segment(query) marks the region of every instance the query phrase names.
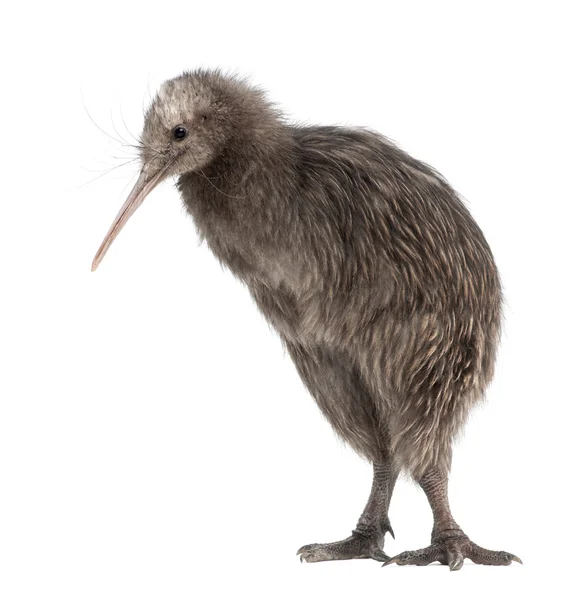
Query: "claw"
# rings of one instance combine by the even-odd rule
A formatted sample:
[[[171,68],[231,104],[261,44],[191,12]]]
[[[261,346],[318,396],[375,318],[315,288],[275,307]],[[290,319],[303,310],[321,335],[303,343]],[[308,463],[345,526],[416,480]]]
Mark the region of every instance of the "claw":
[[[393,557],[382,564],[382,568],[383,568],[391,564],[397,564],[398,560],[398,556],[394,556],[396,557]]]
[[[305,554],[307,552],[311,550],[311,546],[314,546],[311,544],[307,545],[305,545],[299,548],[299,549],[296,554],[297,555]]]
[[[523,563],[521,559],[515,555],[512,555],[511,560],[517,562],[522,565],[523,565]]]
[[[387,527],[387,532],[391,534],[392,537],[395,541],[395,535],[392,528],[390,524],[388,524]]]
[[[457,571],[461,569],[464,563],[464,558],[460,555],[456,555],[454,558],[449,561],[449,567],[450,571]]]

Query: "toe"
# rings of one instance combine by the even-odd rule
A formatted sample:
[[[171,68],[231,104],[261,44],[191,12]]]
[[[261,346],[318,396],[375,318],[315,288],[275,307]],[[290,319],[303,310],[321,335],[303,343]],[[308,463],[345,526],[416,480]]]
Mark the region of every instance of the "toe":
[[[450,571],[456,571],[461,569],[463,565],[464,561],[464,557],[461,548],[460,544],[451,542],[446,545],[447,564],[448,564]]]
[[[299,549],[296,554],[299,555],[311,551],[317,545],[315,544],[308,544],[306,545],[305,545],[300,548]]]
[[[324,557],[318,557],[319,551],[318,553],[319,545],[317,544],[307,544],[309,545],[302,546],[297,552],[301,562],[317,562],[324,559]]]
[[[430,546],[421,550],[404,552],[385,562],[382,566],[384,567],[394,563],[400,565],[411,565],[424,566],[438,560],[446,560],[439,548],[434,546]]]
[[[379,562],[383,562],[390,560],[390,557],[382,550],[378,548],[371,552],[370,558],[371,558]]]
[[[480,547],[475,544],[471,544],[470,552],[468,552],[467,557],[477,564],[490,565],[509,565],[514,561],[522,564],[521,559],[515,555],[505,551],[493,551]]]
[[[378,545],[377,540],[371,537],[364,537],[358,534],[353,534],[347,538],[338,542],[309,544],[301,547],[297,552],[300,557],[301,562],[315,562],[331,560],[339,560],[371,558],[382,562],[389,558]]]
[[[464,559],[462,555],[458,554],[451,557],[448,559],[448,563],[450,571],[457,571],[461,569],[464,563]]]

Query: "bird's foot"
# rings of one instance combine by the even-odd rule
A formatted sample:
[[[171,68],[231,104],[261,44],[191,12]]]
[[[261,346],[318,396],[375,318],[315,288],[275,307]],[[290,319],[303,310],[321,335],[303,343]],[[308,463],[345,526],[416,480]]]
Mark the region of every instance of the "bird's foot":
[[[475,544],[460,530],[453,529],[441,532],[432,538],[432,545],[419,550],[404,552],[384,562],[384,566],[394,563],[401,565],[412,565],[423,566],[439,560],[443,565],[448,565],[451,571],[459,570],[463,565],[464,559],[468,558],[476,564],[489,565],[508,565],[515,561],[522,564],[522,560],[513,554],[503,551],[490,551]]]
[[[371,558],[378,561],[383,562],[389,559],[383,550],[384,533],[376,531],[368,532],[357,530],[353,531],[351,536],[341,541],[329,543],[315,543],[306,545],[300,548],[297,553],[300,557],[301,562],[316,562],[332,560],[341,560]],[[389,530],[393,537],[391,528],[388,523]]]

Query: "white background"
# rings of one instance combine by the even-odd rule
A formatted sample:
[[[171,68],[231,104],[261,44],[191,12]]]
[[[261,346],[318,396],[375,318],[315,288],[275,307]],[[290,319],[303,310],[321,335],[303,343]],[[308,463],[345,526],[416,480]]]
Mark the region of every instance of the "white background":
[[[568,23],[564,2],[147,2],[30,2],[4,8],[0,36],[2,64],[0,247],[1,274],[0,485],[0,599],[18,599],[403,598],[561,597],[567,589],[568,533],[568,244],[569,162]],[[505,333],[495,382],[457,446],[450,485],[451,503],[457,520],[478,544],[519,554],[526,565],[497,568],[467,565],[456,574],[441,566],[381,569],[373,560],[300,565],[294,552],[305,543],[345,538],[355,524],[368,495],[371,469],[337,440],[304,389],[278,341],[257,312],[246,290],[200,245],[171,182],[155,191],[123,232],[96,273],[90,273],[90,260],[123,200],[137,166],[130,164],[88,183],[102,171],[134,156],[100,132],[89,118],[114,137],[140,132],[143,106],[162,80],[197,66],[224,67],[252,77],[292,118],[308,122],[365,125],[387,134],[415,156],[437,167],[463,195],[489,240],[502,273],[507,301]],[[388,554],[428,545],[432,517],[423,494],[410,482],[399,481],[390,513],[397,541],[387,540]]]

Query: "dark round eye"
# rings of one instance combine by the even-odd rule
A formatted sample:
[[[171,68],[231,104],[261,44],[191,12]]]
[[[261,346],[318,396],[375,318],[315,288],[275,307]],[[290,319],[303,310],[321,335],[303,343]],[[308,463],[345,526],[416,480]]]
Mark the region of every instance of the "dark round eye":
[[[187,133],[187,129],[186,128],[181,126],[178,126],[173,129],[173,137],[178,140],[180,140],[186,137]]]

